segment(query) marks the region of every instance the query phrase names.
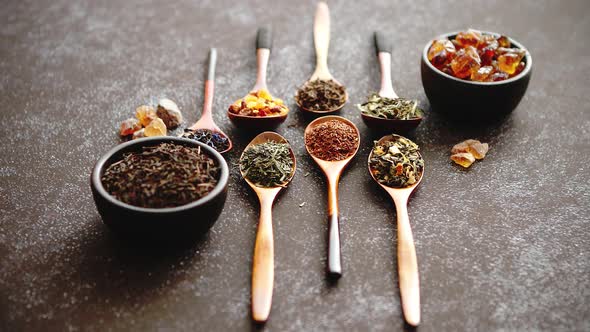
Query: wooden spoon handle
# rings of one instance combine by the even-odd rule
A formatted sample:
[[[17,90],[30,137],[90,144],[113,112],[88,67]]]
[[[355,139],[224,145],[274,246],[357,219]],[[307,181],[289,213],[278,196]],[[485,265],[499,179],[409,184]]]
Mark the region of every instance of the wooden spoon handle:
[[[314,24],[314,40],[316,55],[316,73],[324,72],[328,73],[327,59],[330,40],[330,19],[328,5],[324,2],[318,2]]]
[[[205,117],[212,118],[212,110],[214,90],[214,86],[215,70],[217,59],[217,51],[215,48],[211,48],[209,52],[208,67],[208,73],[205,85],[204,103],[203,114],[202,116]]]
[[[391,53],[392,47],[383,34],[379,32],[375,32],[375,44],[380,65],[381,77],[381,87],[379,93],[380,96],[390,98],[397,98],[392,85],[391,70]]]
[[[203,110],[200,119],[196,123],[192,125],[189,129],[194,130],[201,128],[207,128],[212,129],[217,127],[213,120],[212,113],[214,90],[214,84],[215,70],[217,58],[217,51],[215,48],[211,48],[209,52],[208,59],[208,68],[207,77],[205,81],[204,101],[203,106]]]
[[[254,251],[252,277],[252,316],[255,321],[260,322],[265,322],[268,318],[271,307],[274,278],[274,249],[272,225],[272,199],[263,199],[261,202],[261,212],[256,239]]]
[[[341,257],[340,246],[338,206],[338,179],[328,179],[329,192],[328,197],[329,220],[328,241],[328,271],[331,276],[338,278],[342,276]]]
[[[268,63],[270,54],[270,50],[272,43],[272,35],[270,30],[266,28],[259,28],[257,34],[256,44],[257,54],[257,78],[255,86],[252,91],[253,93],[262,89],[268,90],[266,80]]]
[[[420,323],[420,294],[418,268],[415,247],[407,209],[407,199],[404,203],[396,201],[398,245],[397,247],[398,263],[399,284],[401,297],[402,307],[405,319],[409,325],[416,326]]]

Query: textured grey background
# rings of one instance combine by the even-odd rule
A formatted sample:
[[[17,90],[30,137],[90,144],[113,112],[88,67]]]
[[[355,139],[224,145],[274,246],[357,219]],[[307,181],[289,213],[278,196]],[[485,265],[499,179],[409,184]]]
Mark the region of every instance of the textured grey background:
[[[228,200],[221,217],[203,241],[181,251],[130,248],[110,235],[96,212],[88,184],[91,169],[97,158],[118,142],[117,127],[138,105],[166,96],[177,101],[191,123],[200,115],[207,49],[213,46],[219,50],[214,108],[216,121],[235,139],[235,150],[227,156],[232,166],[252,134],[235,130],[225,117],[226,106],[253,87],[255,74],[254,37],[258,25],[271,23],[275,32],[269,75],[270,92],[285,99],[293,111],[278,131],[292,142],[300,165],[291,187],[277,201],[274,211],[276,268],[273,307],[266,329],[278,331],[323,330],[404,330],[400,309],[395,254],[394,205],[369,177],[365,163],[374,135],[364,126],[353,104],[361,101],[368,92],[378,89],[378,68],[370,34],[376,29],[383,30],[394,43],[393,69],[394,85],[400,95],[416,97],[428,109],[419,74],[419,55],[427,41],[439,33],[472,27],[509,34],[528,47],[534,58],[534,72],[528,91],[517,110],[505,121],[476,128],[459,125],[430,112],[413,138],[421,145],[427,168],[426,177],[409,206],[421,272],[423,331],[512,331],[517,330],[590,331],[590,206],[589,167],[590,5],[589,1],[331,1],[332,33],[329,63],[334,75],[349,87],[350,101],[341,113],[356,123],[362,131],[362,148],[340,183],[342,254],[345,274],[336,286],[325,279],[326,190],[323,177],[305,152],[302,135],[306,123],[293,103],[293,92],[312,73],[314,61],[312,30],[314,1],[205,1],[201,2],[111,1],[4,1],[0,10],[0,156],[0,331],[40,330],[249,330],[250,267],[258,214],[258,201],[233,166]],[[488,157],[465,172],[448,161],[450,146],[469,137],[491,143]]]

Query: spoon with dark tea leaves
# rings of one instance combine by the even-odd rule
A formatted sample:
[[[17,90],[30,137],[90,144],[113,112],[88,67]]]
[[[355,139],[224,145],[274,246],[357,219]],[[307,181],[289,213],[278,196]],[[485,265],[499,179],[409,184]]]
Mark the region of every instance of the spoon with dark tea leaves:
[[[248,95],[231,105],[227,113],[229,118],[237,127],[256,130],[263,129],[270,129],[276,127],[286,120],[289,110],[280,99],[272,97],[268,90],[266,79],[268,64],[271,50],[272,40],[272,35],[271,30],[264,28],[259,28],[257,32],[256,46],[257,62],[257,77],[255,85]],[[247,110],[247,112],[242,112],[242,110]]]
[[[380,65],[381,77],[381,87],[378,95],[370,96],[368,102],[358,106],[361,110],[361,115],[363,120],[367,126],[375,129],[386,130],[392,132],[407,132],[417,127],[421,122],[423,117],[421,109],[417,108],[418,104],[416,100],[407,99],[398,97],[393,88],[391,76],[391,59],[392,45],[381,32],[375,32],[374,36],[376,49]],[[367,113],[366,110],[372,110]]]
[[[219,152],[224,153],[229,151],[232,149],[233,145],[232,141],[215,123],[212,116],[212,109],[214,90],[214,79],[217,56],[217,52],[215,48],[211,48],[209,52],[208,67],[208,71],[207,78],[205,82],[205,90],[203,111],[200,119],[195,123],[184,131],[180,136],[191,139],[197,140],[210,146]]]
[[[346,165],[353,159],[357,152],[360,144],[360,135],[358,129],[351,121],[339,116],[330,115],[318,118],[311,122],[305,129],[305,143],[307,151],[322,170],[327,179],[328,185],[328,210],[329,216],[328,251],[328,271],[331,276],[337,278],[342,275],[339,228],[338,187],[339,179]],[[341,156],[343,158],[334,158],[334,160],[326,160],[326,156],[335,156],[332,151],[328,151],[320,157],[317,151],[314,152],[313,145],[315,141],[313,131],[323,125],[332,124],[337,123],[344,124],[347,128],[351,128],[352,136],[352,140],[348,137],[319,137],[323,141],[330,142],[338,145],[345,141],[349,143],[352,141],[356,145],[351,145],[347,153]],[[324,128],[332,131],[333,135],[337,135],[337,128]],[[337,145],[330,150],[341,149]]]
[[[319,2],[316,10],[314,24],[314,41],[316,57],[316,67],[314,72],[310,78],[299,89],[295,97],[296,103],[302,110],[314,113],[331,113],[340,110],[344,105],[348,99],[348,95],[344,86],[333,77],[328,68],[328,53],[330,38],[330,23],[329,8],[325,2]],[[323,96],[321,100],[319,96]]]
[[[393,134],[382,137],[375,145],[368,158],[368,164],[369,172],[373,178],[391,197],[395,203],[397,215],[397,248],[399,283],[403,313],[407,323],[416,327],[420,321],[420,294],[418,268],[415,247],[407,209],[408,200],[410,196],[422,180],[424,172],[423,160],[416,144],[404,137]]]
[[[274,246],[272,226],[272,207],[275,197],[292,179],[296,169],[296,161],[295,156],[287,140],[276,132],[263,132],[254,138],[245,149],[240,158],[240,169],[241,175],[258,196],[260,203],[260,217],[254,250],[252,276],[252,296],[251,300],[252,318],[257,322],[265,322],[268,318],[270,312],[272,299],[274,276]],[[284,169],[290,166],[290,170]]]

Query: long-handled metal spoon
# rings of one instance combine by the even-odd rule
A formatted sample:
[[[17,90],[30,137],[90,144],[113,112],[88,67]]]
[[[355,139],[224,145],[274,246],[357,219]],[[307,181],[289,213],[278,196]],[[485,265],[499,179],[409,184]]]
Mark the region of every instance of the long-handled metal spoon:
[[[257,32],[256,46],[257,62],[257,77],[255,85],[250,92],[256,92],[263,89],[268,91],[267,82],[266,83],[267,70],[272,44],[272,35],[271,30],[264,28],[259,28]],[[236,114],[229,111],[227,113],[229,118],[236,126],[251,129],[269,129],[277,126],[286,120],[288,113],[282,113],[278,115],[260,116],[252,116]]]
[[[328,256],[328,271],[330,275],[337,278],[342,275],[339,229],[338,188],[339,179],[344,168],[353,158],[357,153],[360,142],[360,135],[357,127],[350,121],[342,117],[330,115],[318,118],[311,122],[305,129],[305,138],[309,134],[314,127],[324,122],[332,120],[341,121],[355,130],[358,138],[356,149],[352,155],[345,159],[337,161],[329,161],[320,159],[316,157],[310,152],[309,148],[306,143],[307,151],[322,170],[327,179],[328,185],[328,211],[329,215]]]
[[[378,93],[380,97],[395,99],[399,98],[393,89],[391,73],[391,59],[392,45],[383,34],[379,32],[375,32],[374,37],[375,41],[375,45],[380,66],[381,76],[381,85],[379,93]],[[422,116],[406,120],[381,118],[361,113],[362,118],[366,125],[373,128],[387,130],[395,132],[399,131],[404,132],[411,130],[417,127],[422,120]]]
[[[246,178],[243,172],[241,174],[248,184],[256,193],[260,202],[260,217],[254,251],[252,275],[252,317],[257,322],[265,322],[268,318],[271,307],[274,278],[274,246],[272,226],[272,206],[275,198],[280,191],[291,181],[296,169],[296,162],[295,155],[289,145],[290,154],[293,162],[292,172],[287,180],[279,186],[268,188],[257,186]],[[274,132],[263,132],[254,138],[248,145],[245,150],[255,145],[272,141],[272,142],[289,144],[285,138]]]
[[[403,314],[407,323],[413,326],[417,326],[420,321],[420,294],[418,268],[415,247],[411,228],[407,209],[407,205],[409,197],[419,184],[423,177],[423,172],[416,182],[416,183],[410,186],[402,188],[389,187],[378,182],[371,169],[370,161],[374,153],[371,151],[368,161],[369,172],[373,178],[392,198],[396,206],[397,220],[397,236],[398,240],[397,249],[398,265],[399,283]],[[394,141],[402,136],[394,135],[388,135],[381,138],[378,142],[383,144],[388,141]]]
[[[217,58],[217,51],[215,48],[211,48],[209,52],[208,67],[208,71],[207,78],[205,82],[205,86],[204,103],[201,118],[184,132],[180,136],[186,137],[198,130],[203,129],[209,130],[214,134],[216,133],[228,139],[228,147],[222,151],[218,152],[223,153],[230,151],[234,145],[231,140],[215,123],[212,116],[212,110],[214,91],[214,86],[215,70]]]
[[[329,8],[325,2],[319,2],[316,10],[314,22],[314,41],[316,56],[316,65],[314,73],[312,75],[303,85],[305,85],[317,79],[324,80],[332,80],[341,86],[343,85],[335,79],[330,72],[328,66],[328,54],[330,39],[330,23]],[[345,102],[333,109],[318,111],[312,111],[307,109],[302,106],[296,97],[296,101],[299,107],[303,110],[315,113],[329,113],[339,111],[344,105],[349,95],[346,93],[345,98]]]

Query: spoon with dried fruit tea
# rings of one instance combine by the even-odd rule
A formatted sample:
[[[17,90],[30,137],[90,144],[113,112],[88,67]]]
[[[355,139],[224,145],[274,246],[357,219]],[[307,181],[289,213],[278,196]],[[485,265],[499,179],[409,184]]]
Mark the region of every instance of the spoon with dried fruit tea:
[[[307,151],[322,170],[326,177],[328,184],[328,208],[329,218],[328,249],[328,271],[331,277],[339,278],[342,274],[340,248],[339,225],[338,190],[338,185],[340,176],[346,165],[350,162],[357,152],[360,144],[360,135],[357,127],[351,122],[343,117],[330,115],[318,118],[311,122],[305,129],[305,143]]]
[[[219,152],[224,153],[230,151],[234,145],[231,140],[215,123],[212,116],[212,108],[214,92],[214,86],[215,70],[217,58],[217,51],[215,48],[211,48],[209,52],[208,61],[208,71],[207,78],[205,82],[205,88],[203,112],[200,119],[190,127],[186,129],[180,136],[198,141],[207,144]]]
[[[286,120],[289,110],[281,99],[275,98],[269,93],[266,81],[267,68],[269,59],[272,42],[272,35],[270,30],[266,28],[259,28],[257,32],[256,46],[257,62],[257,79],[254,88],[243,98],[239,99],[233,104],[229,108],[227,113],[229,118],[237,127],[258,130],[274,128]]]
[[[397,248],[399,283],[403,313],[406,321],[409,325],[416,326],[420,323],[420,294],[418,268],[414,242],[407,209],[407,205],[409,197],[422,180],[424,172],[424,162],[416,144],[407,138],[393,134],[382,137],[377,141],[368,158],[368,166],[369,172],[373,178],[392,198],[396,206],[397,218],[397,235],[398,239]]]
[[[376,49],[380,65],[381,77],[381,87],[379,93],[371,95],[366,103],[357,106],[361,111],[361,117],[367,126],[375,129],[386,130],[392,132],[406,132],[416,128],[422,120],[423,116],[423,112],[418,106],[418,101],[399,97],[395,92],[392,85],[391,72],[391,59],[392,45],[385,36],[385,35],[379,32],[375,32],[374,36]]]
[[[287,140],[276,132],[263,132],[254,138],[246,147],[240,158],[240,169],[241,175],[258,196],[260,203],[260,217],[254,250],[252,276],[252,318],[257,322],[265,322],[268,318],[270,312],[272,299],[274,276],[274,250],[272,224],[272,208],[273,202],[278,193],[289,183],[295,174],[296,166],[295,156]]]
[[[297,91],[295,98],[297,104],[302,110],[314,113],[328,113],[335,112],[341,109],[348,99],[348,95],[344,86],[333,77],[328,68],[328,53],[330,38],[330,23],[329,8],[325,2],[319,2],[316,10],[314,24],[314,41],[316,56],[316,67],[314,72],[310,78]]]

